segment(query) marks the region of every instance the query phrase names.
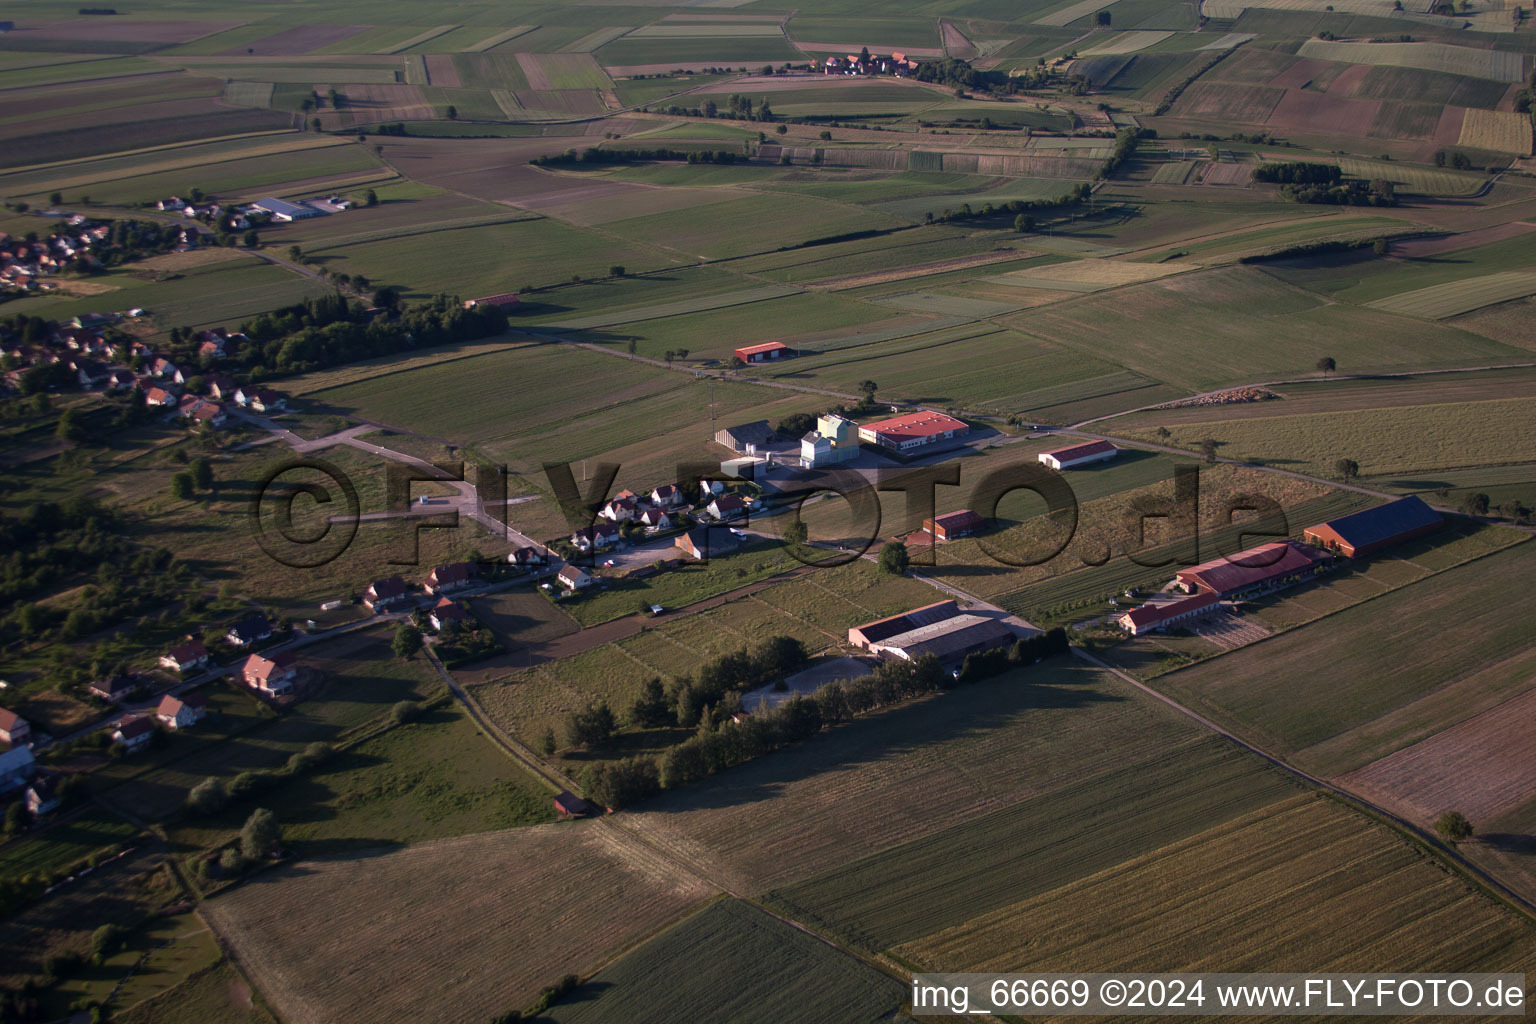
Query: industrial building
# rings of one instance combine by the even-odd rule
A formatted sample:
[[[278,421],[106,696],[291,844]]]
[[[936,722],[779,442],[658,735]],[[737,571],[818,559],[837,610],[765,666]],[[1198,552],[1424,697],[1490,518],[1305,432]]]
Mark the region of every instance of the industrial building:
[[[1363,557],[1388,547],[1433,533],[1444,526],[1444,518],[1416,496],[1410,496],[1307,528],[1304,532],[1304,541],[1311,545],[1348,558]]]

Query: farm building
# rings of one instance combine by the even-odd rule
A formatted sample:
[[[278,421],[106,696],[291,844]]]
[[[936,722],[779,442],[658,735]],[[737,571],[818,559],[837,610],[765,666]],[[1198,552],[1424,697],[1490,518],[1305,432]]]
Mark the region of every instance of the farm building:
[[[1039,462],[1055,470],[1062,470],[1115,458],[1119,450],[1110,442],[1102,440],[1041,453],[1037,456]]]
[[[142,749],[150,743],[154,736],[155,730],[152,718],[147,715],[123,720],[111,735],[112,743],[122,745],[129,754]]]
[[[252,204],[251,210],[269,213],[274,221],[288,222],[322,216],[322,211],[306,204],[297,204],[274,198],[266,198]]]
[[[973,535],[981,530],[985,524],[984,518],[974,511],[966,509],[923,520],[923,531],[938,541],[943,542]]]
[[[59,775],[39,775],[26,790],[26,804],[28,812],[36,818],[53,812],[61,806],[62,801],[59,791]]]
[[[495,295],[466,300],[463,305],[465,309],[472,309],[482,306],[509,309],[517,307],[521,301],[518,293],[503,293]]]
[[[760,447],[766,447],[775,438],[774,430],[765,419],[745,424],[723,428],[715,433],[715,441],[735,452],[750,454],[755,454]]]
[[[241,671],[245,684],[267,695],[275,696],[287,693],[291,690],[297,675],[296,657],[290,650],[272,653],[270,658],[253,654],[245,662]]]
[[[960,614],[957,604],[952,598],[850,628],[847,641],[855,647],[868,648],[875,643],[929,624],[951,618]]]
[[[562,791],[552,799],[558,814],[562,817],[568,818],[581,817],[591,812],[592,806],[588,801],[567,791]]]
[[[1179,622],[1187,621],[1208,613],[1221,605],[1219,595],[1212,593],[1201,593],[1160,604],[1147,604],[1126,612],[1118,618],[1117,623],[1133,636],[1164,628]]]
[[[999,620],[971,614],[961,614],[906,631],[870,644],[868,650],[878,655],[910,661],[931,654],[947,665],[957,664],[970,654],[991,650],[1008,645],[1014,641],[1014,633]]]
[[[156,709],[155,717],[172,730],[189,727],[202,720],[206,713],[207,703],[206,699],[201,693],[189,693],[182,697],[178,697],[167,694],[162,699]]]
[[[865,424],[859,428],[859,438],[883,449],[903,453],[941,445],[967,436],[970,430],[967,424],[947,414],[929,411],[920,411]]]
[[[29,747],[19,746],[0,754],[0,792],[6,792],[24,785],[32,778],[35,771],[35,760]]]
[[[30,724],[25,719],[8,709],[0,708],[0,741],[15,746],[26,744],[31,738]]]
[[[1444,518],[1416,496],[1410,496],[1307,528],[1304,532],[1304,542],[1348,558],[1363,557],[1390,546],[1430,534],[1444,526]]]
[[[745,364],[761,363],[791,358],[795,355],[795,351],[779,341],[760,344],[738,348],[734,350],[735,357]]]
[[[1209,593],[1227,597],[1249,595],[1281,588],[1315,574],[1324,566],[1327,556],[1293,542],[1287,541],[1264,544],[1180,571],[1176,575],[1178,587],[1187,593]]]
[[[471,585],[474,581],[477,573],[477,567],[472,562],[461,562],[435,567],[424,582],[424,589],[430,594],[436,595],[449,590],[458,589]]]
[[[159,665],[173,671],[185,672],[204,667],[209,663],[209,653],[201,640],[189,637],[185,643],[170,650],[159,659]]]
[[[679,535],[674,542],[674,546],[689,557],[700,561],[707,560],[708,547],[705,530],[692,530]]]
[[[816,430],[805,435],[801,440],[801,461],[803,467],[809,468],[845,462],[858,457],[860,449],[858,430],[853,422],[843,417],[826,413],[818,418]]]
[[[140,684],[136,676],[127,674],[116,674],[91,683],[89,690],[91,694],[114,703],[129,699]]]

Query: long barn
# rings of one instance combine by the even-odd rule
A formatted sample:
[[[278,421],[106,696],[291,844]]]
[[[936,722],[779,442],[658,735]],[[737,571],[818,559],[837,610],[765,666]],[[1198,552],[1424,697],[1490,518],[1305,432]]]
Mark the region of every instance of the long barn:
[[[1416,496],[1410,496],[1307,528],[1303,535],[1306,543],[1349,558],[1363,557],[1390,546],[1427,535],[1444,527],[1443,517]]]

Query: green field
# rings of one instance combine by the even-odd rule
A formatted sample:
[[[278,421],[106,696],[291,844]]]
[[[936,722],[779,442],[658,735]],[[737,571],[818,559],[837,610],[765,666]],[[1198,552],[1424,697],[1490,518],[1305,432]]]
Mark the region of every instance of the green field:
[[[126,845],[139,830],[115,814],[100,808],[88,808],[84,813],[54,827],[39,835],[10,842],[0,849],[0,880],[15,881],[27,876],[44,877],[68,868],[98,852],[110,847]]]
[[[742,1024],[776,1024],[790,1016],[799,1021],[883,1021],[902,1004],[907,993],[902,983],[849,956],[833,955],[813,937],[740,900],[722,900],[685,920],[602,970],[546,1015],[559,1024],[616,1020],[660,1024],[676,1019],[677,1006],[714,1007]],[[794,976],[794,986],[783,986],[782,978]]]
[[[788,198],[763,196],[739,199],[714,205],[708,217],[689,222],[671,214],[654,214],[606,223],[604,229],[626,238],[709,259],[720,259],[754,254],[850,232],[897,227],[902,223],[893,217],[806,197]]]

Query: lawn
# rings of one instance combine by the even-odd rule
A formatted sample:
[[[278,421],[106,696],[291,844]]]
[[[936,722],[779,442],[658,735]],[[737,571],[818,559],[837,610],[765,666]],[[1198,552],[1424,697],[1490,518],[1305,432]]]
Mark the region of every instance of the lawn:
[[[907,996],[903,983],[853,958],[826,947],[815,938],[743,901],[731,899],[716,902],[606,967],[543,1016],[559,1024],[595,1024],[615,1020],[644,1024],[675,1022],[679,1005],[704,1019],[728,1019],[735,1024],[776,1024],[789,1018],[802,1022],[873,1022],[889,1019]],[[792,987],[782,984],[787,977],[795,978]]]
[[[1520,597],[1536,562],[1536,546],[1526,543],[1429,577],[1309,624],[1183,670],[1158,677],[1154,685],[1176,699],[1224,723],[1277,754],[1293,757],[1303,768],[1333,773],[1360,765],[1397,746],[1389,736],[1366,734],[1371,744],[1351,744],[1344,750],[1309,748],[1408,705],[1511,655],[1529,642],[1529,632]],[[1326,673],[1313,670],[1318,663],[1330,666]]]
[[[1150,854],[1036,896],[992,909],[970,921],[900,947],[899,954],[932,970],[1057,972],[1062,971],[1416,971],[1430,966],[1439,971],[1526,970],[1536,961],[1536,938],[1528,922],[1480,894],[1394,831],[1321,796],[1305,795],[1224,824]]]

